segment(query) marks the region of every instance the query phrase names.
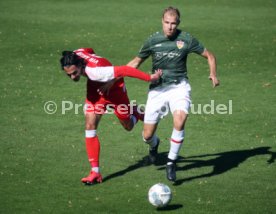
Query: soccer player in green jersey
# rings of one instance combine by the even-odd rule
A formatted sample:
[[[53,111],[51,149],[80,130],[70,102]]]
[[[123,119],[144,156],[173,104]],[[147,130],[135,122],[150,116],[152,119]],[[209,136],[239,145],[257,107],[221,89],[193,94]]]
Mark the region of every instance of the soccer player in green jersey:
[[[190,96],[191,87],[188,81],[187,72],[187,56],[191,53],[195,53],[207,59],[209,65],[210,73],[209,78],[212,82],[213,87],[219,86],[219,81],[216,74],[216,60],[214,55],[209,51],[194,37],[190,34],[177,28],[180,22],[180,13],[178,9],[173,7],[168,7],[163,11],[162,22],[163,32],[156,32],[147,39],[136,57],[128,63],[128,65],[137,68],[150,56],[152,57],[152,72],[158,69],[162,69],[162,77],[158,81],[151,84],[146,105],[143,132],[143,139],[149,146],[149,158],[153,164],[156,160],[159,143],[159,139],[155,133],[160,119],[166,115],[170,110],[173,116],[173,129],[170,141],[170,148],[166,167],[167,179],[171,181],[176,181],[176,161],[185,136],[184,129],[191,103]]]

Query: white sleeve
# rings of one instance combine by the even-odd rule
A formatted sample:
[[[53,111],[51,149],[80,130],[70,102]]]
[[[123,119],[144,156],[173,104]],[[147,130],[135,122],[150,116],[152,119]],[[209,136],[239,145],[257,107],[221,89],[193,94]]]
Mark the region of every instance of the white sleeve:
[[[89,79],[94,81],[103,82],[107,82],[115,78],[114,75],[114,68],[113,66],[99,67],[88,67],[88,65],[85,69],[85,71]]]

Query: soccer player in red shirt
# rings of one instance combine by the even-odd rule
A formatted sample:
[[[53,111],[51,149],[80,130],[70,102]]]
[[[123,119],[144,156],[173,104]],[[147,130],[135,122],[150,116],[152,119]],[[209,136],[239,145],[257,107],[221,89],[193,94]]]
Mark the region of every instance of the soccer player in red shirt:
[[[146,81],[157,81],[163,73],[159,70],[154,74],[150,75],[129,66],[114,66],[106,59],[96,55],[93,49],[89,48],[82,48],[74,51],[63,51],[60,61],[62,68],[73,81],[79,81],[81,76],[87,76],[87,90],[85,114],[86,126],[85,137],[88,160],[91,166],[91,170],[88,176],[81,179],[81,181],[86,184],[98,183],[102,182],[102,178],[99,165],[100,143],[96,131],[102,116],[105,112],[109,104],[114,109],[114,113],[117,117],[124,128],[128,131],[132,130],[138,120],[143,120],[143,113],[138,112],[134,105],[132,109],[131,108],[124,81],[122,77],[127,76],[140,79]],[[104,93],[100,92],[105,90],[100,90],[106,86],[109,90]],[[124,111],[120,108],[124,105]]]

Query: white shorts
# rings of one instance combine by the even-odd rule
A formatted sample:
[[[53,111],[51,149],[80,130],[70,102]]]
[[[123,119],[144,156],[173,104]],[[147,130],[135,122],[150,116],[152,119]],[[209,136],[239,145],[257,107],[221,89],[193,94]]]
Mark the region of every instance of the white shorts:
[[[190,96],[191,90],[190,84],[187,80],[183,80],[182,82],[176,85],[171,85],[164,88],[150,90],[148,96],[145,112],[144,123],[150,124],[154,124],[158,123],[160,119],[167,115],[169,111],[173,114],[174,110],[181,110],[188,114],[190,108],[191,100]]]

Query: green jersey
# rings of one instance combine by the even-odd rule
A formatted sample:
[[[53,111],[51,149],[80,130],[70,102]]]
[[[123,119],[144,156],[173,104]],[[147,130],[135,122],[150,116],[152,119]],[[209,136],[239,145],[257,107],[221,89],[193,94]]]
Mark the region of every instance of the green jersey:
[[[152,72],[158,69],[162,69],[163,74],[159,81],[150,85],[150,89],[158,87],[163,87],[172,84],[177,84],[184,79],[188,79],[187,72],[187,68],[186,63],[188,54],[193,53],[201,54],[204,50],[204,46],[195,38],[188,33],[177,30],[176,34],[173,38],[169,38],[165,37],[163,33],[157,32],[149,37],[145,42],[139,52],[138,57],[145,59],[152,55]]]

